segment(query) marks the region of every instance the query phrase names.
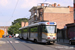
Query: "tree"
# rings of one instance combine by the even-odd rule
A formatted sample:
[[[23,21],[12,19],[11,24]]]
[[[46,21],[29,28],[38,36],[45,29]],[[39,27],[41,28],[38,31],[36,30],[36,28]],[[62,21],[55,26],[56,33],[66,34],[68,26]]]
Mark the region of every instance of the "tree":
[[[12,26],[13,25],[17,23],[19,23],[21,25],[22,20],[24,22],[28,22],[28,19],[26,18],[20,18],[13,21],[15,22],[12,22]]]
[[[21,22],[24,21],[25,22],[26,21],[27,23],[28,19],[24,18],[20,18],[20,19],[13,20],[15,21],[11,23],[13,24],[8,28],[8,33],[12,35],[13,34],[20,33],[19,28],[21,28]]]

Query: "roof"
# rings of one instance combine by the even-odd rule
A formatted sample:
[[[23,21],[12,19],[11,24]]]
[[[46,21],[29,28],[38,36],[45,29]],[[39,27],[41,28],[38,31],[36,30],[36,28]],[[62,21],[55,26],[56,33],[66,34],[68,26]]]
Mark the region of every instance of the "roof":
[[[22,29],[29,27],[41,25],[56,25],[56,22],[40,22],[33,24],[23,27],[19,28],[19,30]],[[53,24],[46,24],[48,23],[55,23]]]
[[[71,27],[75,26],[75,23],[69,23],[71,24],[66,24],[67,27]]]

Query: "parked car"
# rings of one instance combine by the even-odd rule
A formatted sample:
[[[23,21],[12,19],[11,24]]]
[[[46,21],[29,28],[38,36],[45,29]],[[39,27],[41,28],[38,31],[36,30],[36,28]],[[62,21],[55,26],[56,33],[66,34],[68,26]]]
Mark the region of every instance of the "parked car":
[[[3,34],[2,38],[6,38],[5,34],[4,36]]]
[[[9,34],[9,38],[12,38],[11,34],[10,36]]]
[[[75,37],[74,37],[69,40],[69,44],[75,44]]]
[[[10,37],[8,35],[5,37]]]

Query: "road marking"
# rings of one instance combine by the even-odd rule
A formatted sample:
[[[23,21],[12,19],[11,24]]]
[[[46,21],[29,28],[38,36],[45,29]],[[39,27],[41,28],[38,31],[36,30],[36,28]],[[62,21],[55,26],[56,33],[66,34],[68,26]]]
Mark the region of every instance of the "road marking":
[[[0,44],[11,43],[21,43],[18,41],[0,41]],[[32,43],[34,42],[28,41],[21,41],[24,43]]]
[[[15,41],[15,43],[19,43],[19,41]]]
[[[54,48],[66,49],[74,49],[74,47],[70,46],[72,47],[64,46],[57,46]]]
[[[9,42],[12,43],[12,41]]]
[[[0,44],[5,44],[7,42],[1,41],[0,40]]]
[[[9,41],[6,42],[9,43]]]

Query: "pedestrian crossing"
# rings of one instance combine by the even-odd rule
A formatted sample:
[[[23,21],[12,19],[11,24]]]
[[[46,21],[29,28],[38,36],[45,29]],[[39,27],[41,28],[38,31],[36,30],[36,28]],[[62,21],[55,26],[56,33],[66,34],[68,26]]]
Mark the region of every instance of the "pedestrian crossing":
[[[18,43],[16,44],[21,43],[34,43],[30,41],[0,41],[0,44],[4,44],[13,43]]]

